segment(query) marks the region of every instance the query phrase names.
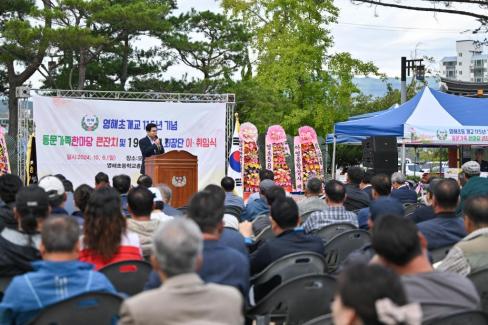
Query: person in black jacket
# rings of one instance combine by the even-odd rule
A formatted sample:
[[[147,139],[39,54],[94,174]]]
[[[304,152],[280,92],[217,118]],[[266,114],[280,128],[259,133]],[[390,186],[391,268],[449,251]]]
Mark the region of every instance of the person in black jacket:
[[[50,211],[48,195],[43,189],[35,185],[31,185],[20,190],[16,196],[15,205],[15,216],[18,221],[18,229],[4,228],[0,235],[0,277],[10,277],[32,271],[31,262],[42,258],[38,249],[40,242],[40,232],[43,220],[49,216]]]
[[[141,151],[142,157],[141,170],[141,174],[144,175],[145,173],[145,158],[153,156],[153,155],[162,154],[165,152],[163,144],[157,135],[157,125],[153,123],[148,123],[146,127],[147,136],[139,140],[139,147]]]
[[[349,168],[347,172],[346,199],[344,203],[344,207],[349,211],[355,211],[364,208],[368,207],[370,203],[370,199],[368,194],[360,189],[359,185],[364,177],[364,172],[362,168],[355,166]]]
[[[271,207],[271,228],[276,237],[268,240],[255,251],[251,256],[251,274],[257,274],[266,268],[269,264],[286,255],[299,252],[314,252],[319,254],[323,254],[323,241],[318,237],[304,234],[303,230],[294,229],[299,225],[300,221],[297,204],[292,198],[282,197],[278,197],[273,203]]]
[[[16,175],[10,174],[7,174],[0,176],[0,231],[5,227],[13,228],[17,228],[17,222],[14,217],[13,208],[15,205],[15,197],[20,188],[23,186],[21,179]]]

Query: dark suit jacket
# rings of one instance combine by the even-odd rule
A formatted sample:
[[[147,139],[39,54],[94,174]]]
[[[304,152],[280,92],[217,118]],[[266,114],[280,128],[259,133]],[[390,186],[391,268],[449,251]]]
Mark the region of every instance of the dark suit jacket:
[[[141,170],[141,174],[145,174],[145,158],[148,157],[159,154],[163,154],[165,152],[163,147],[164,143],[162,141],[161,145],[161,149],[159,151],[158,148],[155,144],[152,144],[150,139],[147,136],[139,140],[139,147],[141,151],[142,157]]]
[[[359,189],[358,187],[351,184],[346,184],[345,186],[347,195],[346,199],[344,203],[344,207],[349,211],[355,211],[364,208],[368,207],[370,203],[370,199],[367,193]]]
[[[405,186],[392,191],[390,195],[390,196],[399,200],[402,204],[409,203],[416,203],[417,201],[417,195],[415,191]]]
[[[256,274],[260,272],[273,262],[282,257],[293,253],[302,252],[314,252],[319,254],[323,254],[323,241],[318,237],[311,235],[307,235],[299,231],[287,230],[275,238],[268,240],[251,255],[251,274]]]

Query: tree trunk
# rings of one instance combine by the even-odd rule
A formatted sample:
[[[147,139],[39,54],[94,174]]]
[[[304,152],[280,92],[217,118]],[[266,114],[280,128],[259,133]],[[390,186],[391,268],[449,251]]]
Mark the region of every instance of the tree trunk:
[[[83,90],[84,88],[86,77],[87,62],[86,61],[86,51],[88,51],[84,48],[81,48],[80,51],[79,68],[78,85],[77,89],[79,90]]]
[[[9,81],[8,103],[9,115],[9,126],[8,135],[16,139],[17,138],[18,126],[18,111],[17,106],[18,100],[16,97],[16,90],[17,84],[15,83],[10,83]]]
[[[128,78],[128,73],[129,53],[129,38],[127,34],[124,37],[124,45],[122,61],[122,69],[120,79],[120,87],[122,91],[125,90],[125,85]]]

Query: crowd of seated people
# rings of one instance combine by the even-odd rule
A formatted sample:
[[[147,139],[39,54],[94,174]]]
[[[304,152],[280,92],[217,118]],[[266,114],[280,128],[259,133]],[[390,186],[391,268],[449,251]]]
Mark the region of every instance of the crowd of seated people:
[[[351,230],[369,234],[370,240],[348,253],[332,276],[338,280],[334,303],[330,305],[335,324],[419,324],[455,313],[480,310],[480,297],[468,275],[488,268],[488,197],[472,189],[475,184],[488,184],[488,180],[480,177],[478,162],[468,162],[461,167],[468,182],[463,186],[451,179],[433,179],[428,182],[425,204],[411,205],[421,200],[401,173],[375,175],[358,167],[349,167],[346,184],[334,180],[308,179],[305,197],[293,197],[274,182],[272,171],[261,170],[260,191],[246,202],[234,194],[235,184],[232,178],[224,177],[219,185],[211,184],[193,195],[184,209],[179,210],[171,206],[171,188],[163,184],[154,185],[150,177],[143,174],[134,185],[126,174],[113,177],[111,185],[107,174],[97,173],[94,186],[83,184],[74,189],[62,175],[46,176],[36,185],[24,186],[16,175],[0,175],[0,280],[7,279],[10,285],[0,288],[4,295],[0,305],[0,324],[25,324],[48,306],[85,292],[100,291],[121,295],[100,271],[106,266],[123,261],[149,261],[154,269],[145,280],[145,291],[123,301],[119,324],[175,324],[200,323],[243,324],[251,301],[257,305],[271,290],[252,297],[252,281],[275,262],[293,254],[311,252],[328,259],[324,246],[336,237],[318,237],[320,231],[336,224],[349,223]],[[432,264],[432,251],[447,247],[445,258],[438,263]]]

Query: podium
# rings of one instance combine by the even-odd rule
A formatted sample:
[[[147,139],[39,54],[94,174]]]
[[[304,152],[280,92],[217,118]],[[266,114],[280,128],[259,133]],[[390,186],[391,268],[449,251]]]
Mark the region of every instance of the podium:
[[[145,159],[145,168],[146,174],[152,178],[154,186],[163,183],[169,186],[173,190],[171,205],[175,207],[182,207],[187,205],[189,200],[193,194],[197,192],[198,186],[198,157],[193,155],[186,151],[170,151],[160,155],[151,156]]]

